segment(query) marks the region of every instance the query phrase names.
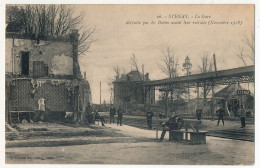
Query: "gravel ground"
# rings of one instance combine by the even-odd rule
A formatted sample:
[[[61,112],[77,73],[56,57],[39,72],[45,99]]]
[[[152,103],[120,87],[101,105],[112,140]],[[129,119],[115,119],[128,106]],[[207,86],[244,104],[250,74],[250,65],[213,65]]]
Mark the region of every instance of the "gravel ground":
[[[120,140],[118,137],[112,137],[108,140],[114,139],[115,141],[111,143],[107,141],[102,141],[102,143],[97,143],[80,145],[48,147],[32,147],[6,148],[6,163],[18,164],[17,163],[23,164],[25,163],[34,164],[36,163],[41,164],[154,164],[158,165],[162,164],[167,165],[250,165],[254,164],[254,142],[242,141],[211,137],[207,137],[207,144],[199,145],[191,145],[184,143],[178,143],[166,140],[162,142],[156,142],[155,139],[156,131],[152,130],[146,130],[124,125],[122,126],[117,126],[114,124],[107,124],[106,127],[100,127],[105,130],[112,130],[123,135]],[[148,139],[146,142],[142,141],[129,141],[128,138],[133,139]],[[102,137],[91,137],[97,140]]]

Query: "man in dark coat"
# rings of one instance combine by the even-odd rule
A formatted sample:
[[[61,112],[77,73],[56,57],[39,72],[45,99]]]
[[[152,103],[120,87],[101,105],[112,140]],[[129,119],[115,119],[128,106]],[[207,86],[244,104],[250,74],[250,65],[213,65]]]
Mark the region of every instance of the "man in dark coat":
[[[238,112],[239,112],[240,117],[241,121],[241,128],[244,128],[246,124],[245,123],[246,117],[246,113],[243,105],[241,105],[241,107]]]
[[[105,121],[103,116],[100,115],[97,111],[97,109],[94,113],[95,116],[95,120],[99,119],[101,121],[102,125],[103,127],[105,122]]]
[[[203,110],[199,108],[196,110],[196,114],[197,120],[201,121],[199,120],[201,120],[202,111]]]
[[[92,112],[93,110],[89,102],[88,102],[87,106],[85,110],[85,114],[86,124],[93,124],[93,117]]]
[[[123,112],[123,110],[120,105],[117,111],[118,116],[117,119],[117,125],[121,124],[119,125],[122,126]]]
[[[146,117],[148,129],[152,129],[152,118],[154,114],[153,113],[149,108],[146,113]]]
[[[160,141],[163,141],[165,134],[167,130],[171,131],[172,130],[180,130],[182,127],[184,123],[184,121],[182,117],[178,115],[173,115],[166,123],[162,123],[163,129],[160,139]],[[168,130],[166,127],[166,126],[169,128]]]
[[[218,116],[218,121],[217,125],[218,127],[219,123],[221,119],[224,126],[224,117],[225,111],[222,106],[216,111],[216,112]]]
[[[110,125],[113,120],[113,125],[114,123],[114,116],[116,113],[116,109],[112,106],[111,105],[110,112]]]

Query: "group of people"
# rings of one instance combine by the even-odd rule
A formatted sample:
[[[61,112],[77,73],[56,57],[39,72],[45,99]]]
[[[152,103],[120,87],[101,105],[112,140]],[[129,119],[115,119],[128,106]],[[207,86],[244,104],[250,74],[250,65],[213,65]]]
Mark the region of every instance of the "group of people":
[[[94,123],[96,119],[97,120],[100,120],[103,127],[104,125],[105,127],[104,123],[105,125],[105,121],[104,117],[99,114],[97,109],[93,110],[90,104],[89,102],[85,110],[85,118],[86,122],[90,124],[90,123]]]
[[[167,122],[163,123],[161,123],[163,127],[163,129],[160,140],[161,142],[164,138],[165,134],[167,130],[177,130],[181,129],[184,123],[184,122],[183,118],[179,115],[175,115],[175,114],[169,118]],[[110,124],[113,123],[114,125],[115,121],[115,115],[117,115],[117,125],[123,126],[122,125],[122,123],[124,110],[120,105],[117,109],[113,106],[111,106],[109,114],[110,118]],[[146,113],[146,117],[147,125],[148,129],[152,129],[152,119],[154,115],[154,113],[149,109],[151,108],[147,108]],[[245,125],[246,113],[244,108],[242,104],[241,106],[238,112],[239,112],[241,121],[241,128],[244,128],[246,124]],[[222,106],[216,111],[218,118],[217,126],[219,125],[220,121],[221,120],[224,126],[224,120],[225,110]],[[95,120],[99,119],[101,122],[103,127],[105,122],[105,121],[103,116],[100,115],[97,111],[92,112],[92,116],[94,116],[94,120]],[[201,122],[201,120],[202,112],[203,112],[199,107],[196,111],[196,115],[197,119]],[[88,106],[86,109],[86,113],[89,114],[91,114],[88,112],[93,110],[92,109],[88,109],[92,106]]]
[[[238,113],[240,117],[241,123],[241,128],[244,128],[245,126],[246,113],[245,109],[243,105],[241,105],[239,110]],[[220,106],[218,110],[216,112],[217,117],[218,115],[218,120],[217,125],[218,127],[221,120],[223,125],[224,125],[224,124],[225,108],[224,110],[223,106]],[[201,123],[201,119],[202,111],[199,107],[196,111],[196,116],[198,121],[199,120]]]
[[[241,128],[244,128],[246,124],[245,125],[246,113],[244,106],[242,105],[241,105],[239,110],[238,111],[239,117],[240,115],[241,124]],[[220,121],[221,119],[224,126],[224,119],[225,111],[223,107],[221,106],[216,112],[218,117],[218,121],[217,126],[219,125]]]
[[[122,125],[123,115],[124,111],[120,105],[117,110],[113,105],[110,109],[110,114],[109,112],[110,118],[110,124],[112,123],[114,124],[115,117],[114,117],[117,113],[117,125],[123,126]]]
[[[167,130],[179,130],[183,127],[184,123],[184,121],[181,115],[172,115],[168,120],[167,122],[161,124],[163,128],[162,134],[161,135],[160,140],[161,142],[164,138],[165,134]],[[238,112],[240,116],[241,124],[241,128],[244,128],[246,124],[245,125],[246,113],[244,106],[242,104]],[[218,118],[217,126],[218,125],[219,125],[221,119],[224,126],[224,119],[225,111],[223,107],[222,106],[216,111]],[[202,110],[199,108],[196,110],[196,114],[197,120],[201,121]],[[147,123],[148,125],[148,121],[147,119]]]
[[[98,111],[97,109],[93,110],[89,102],[85,110],[85,117],[86,123],[90,124],[95,122],[95,120],[100,120],[103,127],[104,125],[105,127],[105,121],[104,116],[101,116]],[[113,125],[114,123],[115,117],[114,117],[117,113],[117,125],[118,125],[122,126],[122,122],[124,110],[123,110],[120,105],[117,110],[113,105],[110,109],[110,125],[113,121]]]

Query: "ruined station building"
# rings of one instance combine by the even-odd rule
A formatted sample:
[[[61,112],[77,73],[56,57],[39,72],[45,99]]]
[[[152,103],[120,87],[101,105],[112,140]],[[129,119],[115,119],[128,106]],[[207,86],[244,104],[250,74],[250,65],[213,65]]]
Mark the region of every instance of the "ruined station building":
[[[126,75],[122,74],[121,77],[117,76],[115,81],[113,81],[114,91],[114,101],[116,106],[120,106],[126,109],[132,106],[139,104],[155,104],[155,92],[154,87],[149,88],[145,88],[142,84],[146,81],[149,81],[149,73],[146,73],[145,75],[141,73],[137,70],[133,70],[126,74]]]
[[[80,114],[85,108],[88,102],[91,102],[91,93],[89,84],[85,76],[83,78],[81,75],[78,59],[78,31],[74,29],[70,35],[60,38],[47,37],[35,40],[34,38],[16,33],[6,33],[6,37],[5,41],[6,45],[6,59],[5,63],[6,69],[6,122],[13,123],[18,123],[27,120],[28,122],[37,116],[39,111],[44,113],[45,119],[52,120],[60,120],[64,119],[66,112],[78,113],[73,116],[80,116]]]

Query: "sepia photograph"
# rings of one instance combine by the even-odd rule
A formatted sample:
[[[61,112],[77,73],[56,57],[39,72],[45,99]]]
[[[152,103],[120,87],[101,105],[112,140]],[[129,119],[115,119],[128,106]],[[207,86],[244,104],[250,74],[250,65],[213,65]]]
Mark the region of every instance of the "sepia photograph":
[[[52,165],[62,164],[109,165],[238,165],[254,166],[255,162],[255,33],[255,4],[250,4],[5,4],[4,33],[5,92],[2,96],[5,101],[4,130],[4,165],[20,165],[25,166],[29,164]]]

